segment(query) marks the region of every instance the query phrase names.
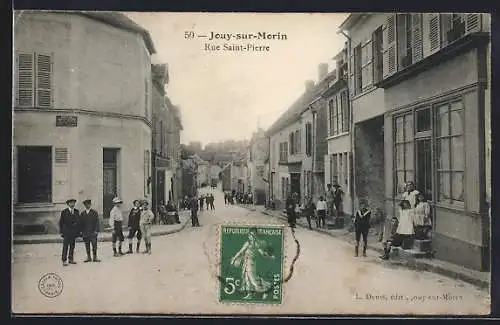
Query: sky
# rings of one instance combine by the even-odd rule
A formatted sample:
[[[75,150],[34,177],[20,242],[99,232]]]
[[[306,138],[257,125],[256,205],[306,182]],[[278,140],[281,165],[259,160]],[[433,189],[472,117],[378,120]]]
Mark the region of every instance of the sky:
[[[152,63],[168,63],[170,80],[166,93],[173,103],[180,106],[184,129],[181,134],[181,142],[199,141],[204,145],[211,142],[249,139],[258,126],[267,129],[303,93],[306,80],[318,81],[318,64],[329,63],[331,72],[336,64],[331,57],[340,52],[346,39],[336,31],[348,14],[335,13],[140,13],[124,13],[148,31],[153,39],[157,53],[152,59]],[[287,40],[208,40],[212,32],[223,34],[250,33],[255,34],[261,32],[286,35]],[[223,47],[224,43],[242,45],[251,43],[257,46],[269,46],[269,51],[254,52],[244,51],[205,51],[205,43]],[[205,38],[197,35],[208,35]]]

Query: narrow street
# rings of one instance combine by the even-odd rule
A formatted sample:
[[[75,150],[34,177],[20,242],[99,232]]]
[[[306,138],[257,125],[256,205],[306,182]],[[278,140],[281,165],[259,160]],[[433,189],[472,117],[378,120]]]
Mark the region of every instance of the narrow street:
[[[237,206],[225,206],[221,192],[214,189],[216,211],[202,211],[200,218],[201,228],[193,228],[189,225],[182,232],[161,237],[153,237],[153,252],[151,256],[139,254],[128,255],[118,258],[112,257],[111,243],[102,243],[100,247],[102,263],[82,263],[85,255],[83,244],[78,244],[75,252],[78,265],[62,266],[60,262],[60,244],[14,245],[13,262],[13,311],[17,313],[142,313],[229,314],[242,313],[321,314],[350,313],[375,314],[479,314],[488,312],[490,304],[487,292],[479,290],[471,285],[433,274],[389,267],[379,262],[376,252],[369,251],[367,258],[353,257],[353,247],[342,241],[300,228],[295,231],[300,244],[300,254],[290,281],[284,284],[284,300],[281,306],[245,305],[230,305],[217,303],[217,247],[216,224],[229,222],[234,223],[276,224],[283,222],[268,216]],[[38,291],[38,281],[42,275],[51,272],[62,276],[64,286],[62,294],[55,298],[46,298]],[[296,251],[296,246],[288,227],[285,242],[285,277]],[[439,301],[435,301],[435,296],[441,297]],[[443,300],[443,295],[447,295],[447,300]]]

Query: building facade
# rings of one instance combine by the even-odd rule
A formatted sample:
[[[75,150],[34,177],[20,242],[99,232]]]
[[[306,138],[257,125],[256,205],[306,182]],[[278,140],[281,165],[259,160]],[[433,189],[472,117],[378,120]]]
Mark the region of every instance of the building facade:
[[[490,133],[489,118],[490,111],[489,94],[490,26],[489,15],[483,14],[352,14],[340,28],[350,33],[350,85],[355,133],[354,137],[355,185],[357,197],[375,197],[370,201],[378,206],[383,198],[385,215],[389,218],[397,214],[397,206],[405,182],[413,181],[430,202],[432,208],[433,228],[432,243],[436,258],[480,270],[489,270],[490,220],[488,213],[490,195],[489,152],[491,144],[488,138]],[[383,197],[374,192],[382,193]]]
[[[173,189],[172,200],[175,202],[179,202],[183,198],[182,187],[182,177],[181,154],[181,149],[180,136],[183,129],[181,111],[180,107],[171,103],[168,97],[165,97],[166,103],[171,113],[169,116],[169,128],[167,138],[167,147],[171,158],[173,175]]]
[[[342,204],[342,208],[344,215],[353,215],[355,208],[354,204],[353,185],[352,145],[353,139],[351,130],[352,128],[352,120],[349,97],[348,82],[348,65],[347,46],[334,57],[336,61],[336,78],[330,82],[326,91],[322,93],[322,97],[326,100],[327,106],[327,136],[328,152],[324,159],[325,163],[325,189],[328,184],[339,184],[344,192]]]
[[[124,201],[124,209],[130,209],[134,199],[150,195],[151,157],[151,54],[156,53],[148,32],[120,13],[65,13],[24,11],[16,14],[14,33],[15,54],[14,75],[13,184],[14,225],[42,224],[47,232],[57,232],[57,221],[67,199],[73,197],[78,200],[77,207],[82,208],[80,202],[88,198],[92,200],[94,208],[105,218],[109,217],[113,196],[120,196]]]
[[[165,97],[165,87],[168,82],[168,70],[166,64],[154,64],[152,67],[152,76],[153,84],[152,101],[153,99],[152,110],[153,113],[152,118],[152,178],[152,207],[154,211],[158,210],[159,205],[165,204],[171,199],[173,183],[172,161],[170,155],[170,148],[168,145],[168,132],[170,121],[170,113],[166,104]]]
[[[266,192],[268,185],[266,181],[267,177],[265,173],[265,165],[269,155],[269,142],[263,129],[258,129],[252,136],[248,150],[247,156],[248,178],[248,190],[252,193],[254,204],[261,205],[265,204],[266,198]]]

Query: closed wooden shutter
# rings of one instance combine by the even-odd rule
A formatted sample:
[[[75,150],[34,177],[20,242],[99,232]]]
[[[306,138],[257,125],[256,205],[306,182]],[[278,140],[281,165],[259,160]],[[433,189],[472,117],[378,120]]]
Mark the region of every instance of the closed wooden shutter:
[[[37,73],[36,88],[36,100],[37,107],[46,108],[52,107],[52,61],[50,55],[42,54],[37,54],[36,69]]]
[[[396,72],[396,15],[391,15],[387,20],[383,32],[383,41],[384,45],[383,56],[383,77],[386,78]]]
[[[56,147],[54,150],[54,162],[53,166],[54,172],[53,195],[53,201],[57,203],[64,202],[70,191],[69,172],[69,155],[68,148]]]
[[[16,105],[22,107],[34,107],[34,54],[21,53],[17,55],[17,74]]]
[[[350,97],[353,98],[355,94],[355,88],[354,69],[355,69],[354,60],[353,50],[354,49],[350,48],[349,53],[349,65],[348,69],[349,73],[349,80],[348,84]]]
[[[412,14],[412,62],[415,63],[419,61],[423,58],[423,53],[422,30],[422,14]]]
[[[466,29],[465,34],[471,33],[478,32],[481,30],[481,14],[477,13],[473,13],[471,14],[466,14],[465,21]]]
[[[430,42],[430,52],[431,54],[436,52],[440,49],[441,45],[441,36],[440,19],[439,14],[432,13],[434,14],[428,14],[430,15],[428,23],[429,23],[429,37],[428,35]]]

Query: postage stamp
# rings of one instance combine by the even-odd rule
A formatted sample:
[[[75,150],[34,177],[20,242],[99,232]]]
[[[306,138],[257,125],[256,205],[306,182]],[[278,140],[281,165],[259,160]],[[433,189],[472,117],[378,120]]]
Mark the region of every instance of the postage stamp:
[[[283,272],[284,230],[283,226],[229,225],[222,225],[220,231],[220,245],[219,250],[220,262],[219,301],[229,303],[233,302],[246,303],[281,304],[283,295]]]

